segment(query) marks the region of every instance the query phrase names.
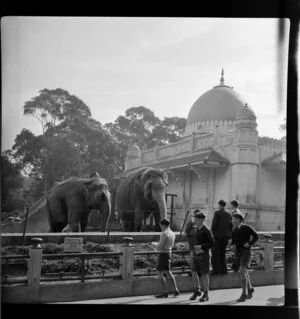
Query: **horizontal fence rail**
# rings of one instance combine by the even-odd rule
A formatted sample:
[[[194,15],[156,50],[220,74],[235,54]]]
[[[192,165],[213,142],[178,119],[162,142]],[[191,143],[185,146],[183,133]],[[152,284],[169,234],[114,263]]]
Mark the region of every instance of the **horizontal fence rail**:
[[[98,279],[103,280],[124,279],[122,270],[125,260],[125,251],[121,249],[120,252],[69,253],[49,254],[41,254],[40,282],[67,281],[78,281],[94,280]],[[28,279],[28,265],[31,257],[29,253],[25,255],[2,255],[2,284],[17,284],[26,283]],[[265,269],[263,270],[278,269],[284,267],[284,256],[285,248],[282,246],[272,246],[272,244],[266,243],[269,250],[271,246],[271,256],[269,251],[264,249],[266,246],[261,247],[257,246],[252,248],[251,268],[256,270]],[[157,276],[156,268],[157,258],[161,252],[155,251],[134,251],[134,246],[128,245],[133,252],[133,262],[132,277]],[[189,275],[191,271],[191,252],[186,249],[174,249],[172,252],[171,265],[173,274]],[[227,264],[229,271],[233,262],[235,252],[227,246],[226,252]],[[21,272],[11,275],[11,271],[15,267],[15,273],[18,268]],[[55,264],[56,260],[60,262]]]
[[[96,275],[89,276],[88,274],[90,270],[91,265],[89,263],[90,259],[104,260],[105,257],[111,257],[107,260],[114,262],[113,257],[119,257],[123,254],[120,252],[97,252],[93,253],[81,253],[47,254],[43,255],[43,263],[50,259],[59,259],[64,266],[64,259],[72,259],[74,268],[78,268],[76,272],[72,271],[68,272],[62,271],[58,273],[52,272],[46,272],[42,273],[41,281],[57,281],[76,280],[80,280],[81,282],[85,282],[85,280],[98,279],[121,279],[121,276],[117,270],[114,274],[110,271],[110,275],[105,275],[108,269],[101,269],[100,271],[96,271]],[[119,258],[116,258],[116,266],[118,269],[120,265]],[[74,263],[74,257],[77,260]],[[101,273],[101,275],[97,275],[97,273]]]

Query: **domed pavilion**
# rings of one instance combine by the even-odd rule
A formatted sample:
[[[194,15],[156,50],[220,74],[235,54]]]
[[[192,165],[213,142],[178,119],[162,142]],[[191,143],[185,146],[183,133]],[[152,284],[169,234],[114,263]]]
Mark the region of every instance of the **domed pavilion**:
[[[210,227],[214,211],[218,209],[218,201],[223,198],[228,204],[229,211],[230,201],[234,199],[238,200],[241,212],[247,215],[247,223],[257,230],[267,231],[276,230],[284,230],[286,154],[286,145],[284,141],[271,138],[258,136],[256,116],[251,106],[231,87],[225,84],[223,69],[222,71],[220,83],[200,96],[194,103],[189,111],[185,131],[180,141],[168,145],[141,151],[137,145],[132,145],[128,150],[123,177],[140,167],[147,166],[165,169],[169,177],[168,193],[174,195],[172,223],[175,230],[180,230],[187,212],[199,208],[206,213],[206,222]],[[171,205],[169,200],[167,206]]]

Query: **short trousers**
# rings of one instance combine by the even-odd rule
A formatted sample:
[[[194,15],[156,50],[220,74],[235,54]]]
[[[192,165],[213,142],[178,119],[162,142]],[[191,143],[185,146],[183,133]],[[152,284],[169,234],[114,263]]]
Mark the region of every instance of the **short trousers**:
[[[237,251],[236,258],[236,262],[241,266],[245,267],[249,267],[251,258],[251,253],[249,249],[242,249],[244,250]]]
[[[198,255],[195,255],[194,253],[192,260],[192,266],[191,270],[196,272],[198,273],[205,274],[209,273],[210,259],[210,254],[205,252]]]
[[[171,253],[160,253],[158,256],[157,271],[167,271],[171,269]]]

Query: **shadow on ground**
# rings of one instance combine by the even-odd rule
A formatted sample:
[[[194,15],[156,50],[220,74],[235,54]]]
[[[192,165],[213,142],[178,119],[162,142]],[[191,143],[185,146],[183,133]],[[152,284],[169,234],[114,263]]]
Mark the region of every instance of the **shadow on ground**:
[[[284,305],[284,304],[285,299],[283,295],[282,297],[278,298],[268,298],[266,306],[276,306],[280,304]]]

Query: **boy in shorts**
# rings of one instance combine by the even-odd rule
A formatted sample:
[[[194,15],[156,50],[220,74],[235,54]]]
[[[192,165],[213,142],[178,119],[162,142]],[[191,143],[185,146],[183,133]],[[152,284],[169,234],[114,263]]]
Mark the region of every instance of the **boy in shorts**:
[[[239,271],[241,279],[242,290],[242,294],[237,301],[242,302],[248,299],[252,298],[254,291],[253,287],[252,287],[248,271],[247,269],[251,259],[251,247],[258,239],[258,234],[248,225],[242,224],[243,220],[243,215],[239,213],[234,213],[232,220],[234,227],[232,237],[232,245],[236,253],[236,258],[239,265]]]
[[[171,271],[171,256],[172,248],[175,242],[175,234],[170,228],[170,221],[167,219],[162,219],[160,222],[160,226],[162,230],[159,243],[152,243],[152,245],[155,249],[159,251],[157,267],[158,275],[159,276],[162,288],[162,293],[155,295],[156,298],[168,298],[168,293],[166,287],[166,281],[165,276],[169,278],[172,284],[173,288],[173,292],[174,296],[179,296],[179,291],[177,287],[176,281]]]
[[[192,279],[195,290],[193,294],[190,298],[190,300],[194,300],[201,295],[198,278],[199,272],[201,275],[200,279],[202,283],[204,288],[204,292],[203,296],[198,300],[201,302],[208,301],[209,299],[208,295],[209,287],[209,279],[210,257],[210,250],[214,245],[215,241],[212,233],[204,223],[205,215],[201,212],[199,212],[194,215],[196,228],[194,246],[192,262]]]

